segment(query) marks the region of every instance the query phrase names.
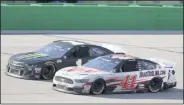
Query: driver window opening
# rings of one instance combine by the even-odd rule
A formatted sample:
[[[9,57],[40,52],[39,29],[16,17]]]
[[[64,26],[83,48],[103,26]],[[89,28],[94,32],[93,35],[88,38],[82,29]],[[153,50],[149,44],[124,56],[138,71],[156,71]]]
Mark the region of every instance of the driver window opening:
[[[70,58],[82,58],[89,57],[89,47],[79,47],[77,48],[71,52],[70,56],[69,54]]]
[[[126,62],[121,66],[117,72],[127,72],[138,71],[137,61],[128,61]]]

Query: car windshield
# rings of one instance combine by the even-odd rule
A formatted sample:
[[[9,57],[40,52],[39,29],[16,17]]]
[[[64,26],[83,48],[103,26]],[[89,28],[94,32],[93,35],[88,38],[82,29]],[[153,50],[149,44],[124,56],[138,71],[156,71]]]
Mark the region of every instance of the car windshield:
[[[99,57],[97,58],[92,60],[83,65],[85,67],[93,68],[96,69],[108,72],[111,72],[120,62],[120,60],[109,58],[111,57]]]
[[[61,57],[70,49],[68,46],[60,45],[62,44],[59,45],[55,43],[50,43],[52,44],[49,44],[43,47],[36,51],[36,52],[44,54],[48,56],[56,58]]]

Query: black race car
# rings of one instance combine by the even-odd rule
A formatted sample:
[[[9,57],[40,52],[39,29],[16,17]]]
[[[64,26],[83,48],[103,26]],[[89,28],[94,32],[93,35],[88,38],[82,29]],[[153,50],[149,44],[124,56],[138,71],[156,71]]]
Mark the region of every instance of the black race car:
[[[52,79],[56,71],[60,69],[65,67],[72,66],[81,65],[89,61],[89,60],[103,55],[115,53],[124,53],[123,50],[119,49],[114,46],[104,44],[100,46],[94,45],[87,43],[76,41],[71,41],[59,40],[51,43],[36,51],[32,52],[22,53],[11,56],[8,62],[6,74],[10,76],[27,79],[43,79],[47,80]]]

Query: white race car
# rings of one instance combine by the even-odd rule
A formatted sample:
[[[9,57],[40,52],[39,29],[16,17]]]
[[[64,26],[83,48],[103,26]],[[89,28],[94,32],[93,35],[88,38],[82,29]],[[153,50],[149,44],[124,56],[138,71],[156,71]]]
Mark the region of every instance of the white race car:
[[[104,93],[123,92],[148,92],[146,91],[153,92],[158,92],[162,90],[175,87],[177,83],[175,76],[174,64],[170,62],[160,59],[152,58],[154,59],[143,59],[128,55],[120,54],[112,54],[110,55],[102,56],[94,59],[88,62],[82,66],[74,67],[67,67],[57,71],[53,79],[53,89],[59,91],[70,93],[83,94],[94,94],[96,95]]]

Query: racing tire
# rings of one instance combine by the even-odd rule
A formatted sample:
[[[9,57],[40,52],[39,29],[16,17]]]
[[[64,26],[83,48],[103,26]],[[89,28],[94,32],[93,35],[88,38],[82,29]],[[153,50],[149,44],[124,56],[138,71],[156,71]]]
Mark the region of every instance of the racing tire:
[[[92,94],[97,95],[101,94],[105,92],[106,86],[105,81],[102,79],[98,79],[96,80],[92,83],[92,84],[90,92]]]
[[[158,77],[154,78],[149,82],[148,87],[149,92],[156,93],[160,91],[161,89],[162,91],[163,81],[161,78],[156,78]]]
[[[53,79],[56,69],[54,65],[51,63],[48,64],[42,68],[41,73],[41,77],[45,80],[49,80]]]

